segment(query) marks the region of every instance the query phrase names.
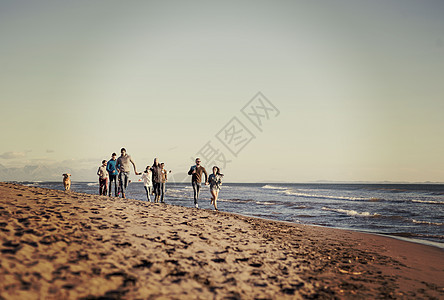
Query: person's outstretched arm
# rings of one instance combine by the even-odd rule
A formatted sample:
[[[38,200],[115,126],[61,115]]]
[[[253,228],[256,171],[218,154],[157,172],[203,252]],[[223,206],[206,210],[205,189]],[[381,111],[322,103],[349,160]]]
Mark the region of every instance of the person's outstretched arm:
[[[208,181],[208,176],[207,172],[205,168],[203,168],[203,171],[205,175],[205,184],[208,185],[209,184]]]
[[[133,165],[135,174],[136,175],[141,175],[141,173],[138,173],[136,169],[136,166],[133,160],[131,158],[130,161]]]

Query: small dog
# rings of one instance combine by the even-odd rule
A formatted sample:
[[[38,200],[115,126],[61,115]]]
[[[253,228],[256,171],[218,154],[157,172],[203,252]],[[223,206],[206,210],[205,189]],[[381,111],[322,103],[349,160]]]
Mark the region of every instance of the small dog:
[[[63,175],[63,182],[65,190],[65,191],[69,191],[70,190],[71,182],[71,178],[70,180],[71,174],[67,173],[66,173],[64,174]]]

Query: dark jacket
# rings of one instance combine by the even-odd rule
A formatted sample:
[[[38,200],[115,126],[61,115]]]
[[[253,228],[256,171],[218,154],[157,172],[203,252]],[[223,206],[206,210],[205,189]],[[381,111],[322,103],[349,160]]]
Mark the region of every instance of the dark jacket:
[[[156,183],[161,183],[162,181],[162,170],[160,166],[158,165],[159,166],[155,166],[151,167],[152,175],[152,181]]]

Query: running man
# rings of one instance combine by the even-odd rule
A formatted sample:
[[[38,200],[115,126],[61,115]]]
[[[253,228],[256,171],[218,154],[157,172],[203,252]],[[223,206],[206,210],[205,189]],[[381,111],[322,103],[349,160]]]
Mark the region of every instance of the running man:
[[[136,166],[130,155],[127,154],[125,148],[121,148],[121,156],[117,159],[116,166],[116,167],[119,172],[119,183],[120,189],[122,193],[122,198],[126,198],[126,189],[128,185],[130,172],[130,163],[132,164],[134,169],[135,175],[141,175],[141,173],[137,173]]]
[[[198,208],[198,201],[199,193],[201,185],[202,177],[202,173],[206,174],[205,175],[205,185],[208,185],[208,176],[207,172],[203,166],[201,166],[201,162],[200,158],[196,158],[195,163],[196,161],[196,165],[192,166],[188,172],[188,175],[192,175],[192,183],[194,194],[194,203],[196,208]]]

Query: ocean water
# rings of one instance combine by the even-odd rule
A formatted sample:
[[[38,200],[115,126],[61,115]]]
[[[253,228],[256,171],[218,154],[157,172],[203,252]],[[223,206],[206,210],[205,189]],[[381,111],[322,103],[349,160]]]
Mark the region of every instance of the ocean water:
[[[392,236],[444,248],[444,185],[429,184],[268,184],[246,183],[228,183],[223,185],[219,195],[218,206],[219,210],[267,219],[353,230]],[[169,204],[194,207],[193,198],[193,190],[190,183],[167,183],[167,188],[165,201]],[[139,182],[131,182],[126,195],[131,199],[146,200],[143,184]],[[72,186],[72,191],[93,194],[98,194],[98,183],[74,182]],[[211,209],[209,187],[202,185],[201,193],[199,199],[199,208]],[[63,190],[62,182],[27,182],[23,184],[40,187]]]

